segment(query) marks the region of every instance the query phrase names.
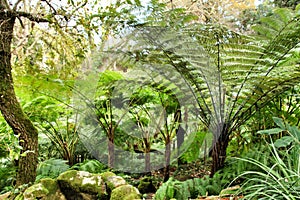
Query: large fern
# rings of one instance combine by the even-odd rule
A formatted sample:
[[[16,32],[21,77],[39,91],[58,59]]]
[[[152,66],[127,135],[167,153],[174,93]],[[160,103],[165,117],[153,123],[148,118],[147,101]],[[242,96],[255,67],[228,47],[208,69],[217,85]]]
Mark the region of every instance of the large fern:
[[[216,143],[213,153],[214,159],[212,173],[222,167],[224,163],[230,134],[262,108],[273,98],[292,86],[300,82],[299,65],[297,60],[290,59],[295,52],[299,50],[300,36],[300,15],[288,9],[276,9],[274,14],[261,20],[259,25],[255,26],[256,35],[248,36],[234,32],[223,26],[213,24],[207,25],[193,24],[178,30],[171,27],[145,27],[137,29],[115,48],[113,52],[120,57],[119,63],[131,63],[127,66],[136,66],[139,70],[147,71],[149,82],[156,82],[157,87],[174,88],[174,94],[188,101],[194,107],[193,98],[197,100],[196,116],[199,116],[202,121],[214,134]]]

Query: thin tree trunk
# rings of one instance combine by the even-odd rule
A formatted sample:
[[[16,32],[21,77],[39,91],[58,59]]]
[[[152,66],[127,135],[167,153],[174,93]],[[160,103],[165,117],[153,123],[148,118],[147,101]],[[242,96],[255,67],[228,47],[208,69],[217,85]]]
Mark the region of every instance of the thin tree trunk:
[[[171,143],[169,137],[168,139],[169,143],[168,141],[165,148],[165,163],[164,176],[164,180],[163,180],[164,182],[168,181],[168,180],[170,176],[170,164],[171,148]]]
[[[16,183],[17,186],[31,182],[35,182],[37,164],[38,162],[37,158],[38,154],[38,134],[37,130],[23,112],[15,94],[11,70],[11,45],[13,34],[13,30],[15,21],[15,17],[9,16],[12,14],[8,12],[4,12],[2,7],[0,7],[0,13],[1,11],[0,20],[0,72],[0,109],[3,116],[6,121],[10,126],[14,132],[14,134],[19,135],[19,142],[23,149],[22,149],[21,153],[27,152],[26,156],[21,156],[18,162],[17,180]]]
[[[225,133],[222,132],[221,136],[215,140],[218,140],[216,141],[212,150],[212,165],[210,177],[214,177],[213,176],[216,172],[224,167],[224,165],[226,158],[226,150],[228,146],[229,140],[229,134]]]
[[[145,172],[147,173],[151,171],[151,167],[150,160],[151,159],[150,156],[150,152],[145,152]]]
[[[108,146],[108,167],[113,168],[114,166],[115,155],[114,144],[114,137],[112,136],[113,137],[109,137]]]
[[[144,152],[145,158],[145,172],[147,173],[151,171],[150,154],[151,147],[150,142],[146,139],[148,138],[144,138],[145,150],[145,154]]]

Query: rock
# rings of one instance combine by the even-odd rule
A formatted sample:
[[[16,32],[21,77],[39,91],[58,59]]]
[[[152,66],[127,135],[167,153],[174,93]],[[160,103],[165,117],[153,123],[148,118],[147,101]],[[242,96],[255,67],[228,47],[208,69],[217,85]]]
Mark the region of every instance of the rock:
[[[113,188],[111,195],[110,200],[130,200],[141,199],[141,196],[137,188],[134,187],[130,185],[123,185],[118,187],[114,189]]]
[[[152,182],[152,179],[149,177],[145,177],[142,179],[141,180],[138,186],[138,190],[143,194],[148,193],[155,193],[156,189]]]
[[[116,176],[116,174],[112,172],[108,172],[110,171],[102,173],[101,172],[101,177],[102,177],[104,181],[106,181],[108,177],[115,176]]]
[[[57,182],[58,182],[61,190],[64,194],[68,200],[79,200],[98,199],[96,198],[104,199],[108,199],[108,196],[104,182],[100,174],[93,174],[88,172],[82,171],[70,170],[63,173],[57,178]]]
[[[39,183],[36,184],[31,186],[24,191],[23,195],[23,199],[26,200],[36,200],[34,199],[50,200],[54,199],[61,200],[66,200],[65,196],[64,196],[60,190],[58,185],[56,181],[50,178],[45,178],[47,179],[41,179]]]
[[[107,176],[105,183],[106,181],[107,187],[110,191],[111,191],[116,188],[122,185],[125,185],[126,183],[126,182],[122,177],[118,176],[109,176],[108,178]]]

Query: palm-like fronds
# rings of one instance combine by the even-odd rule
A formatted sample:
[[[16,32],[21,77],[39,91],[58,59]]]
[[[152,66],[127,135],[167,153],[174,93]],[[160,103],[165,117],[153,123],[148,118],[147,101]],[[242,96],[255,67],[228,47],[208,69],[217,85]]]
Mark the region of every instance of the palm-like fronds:
[[[225,151],[228,144],[229,134],[242,124],[273,98],[292,86],[300,82],[299,64],[289,59],[300,44],[300,16],[287,9],[277,9],[272,16],[263,18],[260,25],[255,26],[258,36],[247,36],[231,31],[225,27],[213,25],[202,25],[196,24],[185,27],[180,30],[173,30],[172,28],[146,27],[134,31],[115,51],[125,55],[125,60],[141,69],[152,72],[152,80],[157,76],[164,77],[158,82],[168,89],[171,85],[176,89],[185,84],[184,94],[188,94],[190,98],[197,99],[198,114],[203,122],[209,127],[219,141],[226,140],[222,148],[216,151]]]

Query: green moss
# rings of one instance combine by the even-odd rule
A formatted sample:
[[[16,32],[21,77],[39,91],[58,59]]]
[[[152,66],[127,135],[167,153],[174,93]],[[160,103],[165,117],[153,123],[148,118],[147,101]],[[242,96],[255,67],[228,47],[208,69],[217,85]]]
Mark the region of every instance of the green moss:
[[[101,172],[101,176],[106,183],[108,177],[115,176],[116,176],[116,174],[112,172],[108,172],[110,171],[102,173]]]
[[[46,188],[40,183],[33,185],[27,189],[25,190],[24,195],[23,193],[25,199],[32,200],[30,199],[34,200],[38,198],[45,197],[49,194],[49,190]]]
[[[107,186],[109,189],[111,191],[116,188],[122,185],[125,185],[126,183],[126,182],[122,177],[118,176],[109,176],[111,177],[107,177],[106,182]]]
[[[94,195],[103,196],[107,196],[106,190],[100,174],[93,174],[88,172],[82,171],[71,170],[63,173],[57,178],[57,182],[58,181],[62,191],[67,191],[73,193],[84,193]]]
[[[141,196],[138,190],[134,187],[130,185],[123,185],[121,186],[116,188],[112,191],[110,200],[128,200],[141,199]]]
[[[138,189],[142,194],[155,192],[156,190],[155,186],[153,185],[152,180],[150,177],[146,177],[142,179],[141,180],[138,186]]]
[[[41,179],[40,182],[45,188],[47,188],[50,194],[55,194],[56,192],[59,188],[58,184],[57,184],[56,180],[49,178],[44,178],[46,179]]]
[[[56,179],[59,180],[68,180],[72,181],[72,180],[76,175],[78,171],[74,170],[69,170],[65,172],[59,175],[60,176]]]

